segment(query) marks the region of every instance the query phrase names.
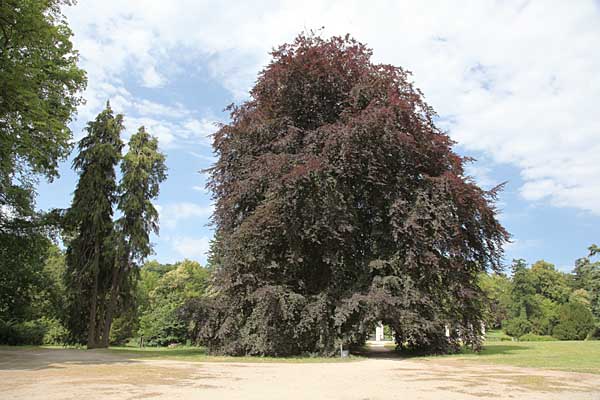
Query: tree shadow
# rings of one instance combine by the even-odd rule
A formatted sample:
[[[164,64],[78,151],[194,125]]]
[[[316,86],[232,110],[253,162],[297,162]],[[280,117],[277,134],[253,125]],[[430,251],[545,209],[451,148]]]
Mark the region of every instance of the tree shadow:
[[[134,363],[140,362],[133,358],[143,358],[137,356],[137,354],[128,353],[116,354],[109,350],[94,350],[59,348],[47,348],[27,346],[0,346],[0,370],[25,371],[33,371],[49,369],[62,369],[66,367],[65,365],[102,365]]]
[[[399,360],[407,357],[406,355],[392,347],[366,346],[360,347],[354,347],[350,349],[350,354],[357,356],[372,359]]]
[[[351,349],[351,354],[362,357],[373,359],[398,360],[428,357],[438,357],[459,356],[463,355],[468,356],[486,356],[503,355],[517,353],[521,351],[531,349],[531,347],[520,343],[517,345],[501,345],[483,346],[482,350],[478,352],[467,348],[462,348],[458,353],[444,354],[434,354],[422,351],[409,351],[405,350],[401,351],[391,347],[382,347],[368,346],[356,347]]]
[[[490,355],[496,355],[509,354],[525,350],[530,350],[532,347],[524,344],[520,341],[518,345],[500,345],[486,346],[484,345],[482,350],[478,353],[471,351],[471,354]]]

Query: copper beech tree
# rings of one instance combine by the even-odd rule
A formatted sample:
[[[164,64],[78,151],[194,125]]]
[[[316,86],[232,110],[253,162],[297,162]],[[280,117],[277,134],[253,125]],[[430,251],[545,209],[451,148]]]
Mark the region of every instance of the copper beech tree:
[[[481,271],[500,268],[502,246],[510,236],[497,220],[494,204],[499,187],[490,191],[481,190],[464,172],[465,159],[452,151],[453,141],[434,124],[435,113],[409,79],[409,73],[398,67],[371,62],[371,50],[348,36],[325,39],[312,34],[303,34],[272,52],[272,61],[259,75],[249,100],[238,106],[230,106],[231,122],[221,127],[214,137],[214,149],[219,159],[211,169],[209,185],[216,202],[214,221],[217,235],[212,250],[215,267],[214,298],[189,305],[187,310],[195,321],[198,340],[214,352],[230,354],[288,355],[305,353],[332,354],[340,343],[363,343],[379,320],[391,326],[400,347],[443,353],[455,349],[460,342],[477,346],[480,342],[483,299],[476,277]]]

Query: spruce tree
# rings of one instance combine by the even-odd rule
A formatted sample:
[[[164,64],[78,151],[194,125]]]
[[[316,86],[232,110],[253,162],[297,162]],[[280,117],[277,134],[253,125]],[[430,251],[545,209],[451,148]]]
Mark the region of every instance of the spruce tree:
[[[73,342],[86,343],[88,348],[98,347],[103,338],[100,324],[103,319],[105,299],[110,285],[110,274],[113,264],[112,247],[110,239],[113,234],[113,206],[117,199],[117,186],[115,168],[121,158],[122,142],[120,136],[123,129],[123,116],[119,114],[115,116],[108,102],[106,109],[99,114],[94,121],[89,122],[86,128],[87,135],[78,144],[79,153],[73,161],[73,167],[80,175],[74,195],[71,208],[67,211],[66,218],[72,237],[68,244],[66,282],[69,289],[69,318],[68,323]]]
[[[122,214],[116,224],[115,238],[117,251],[114,258],[115,262],[112,271],[109,300],[103,326],[102,345],[107,348],[113,318],[120,299],[124,300],[134,286],[134,282],[137,277],[137,270],[135,266],[141,264],[152,252],[150,237],[151,232],[158,233],[158,214],[152,202],[159,194],[160,185],[166,178],[165,156],[158,150],[158,141],[147,132],[144,127],[140,127],[137,133],[132,136],[129,142],[129,151],[124,157],[121,167],[122,177],[119,189],[120,196],[118,202],[118,207]]]

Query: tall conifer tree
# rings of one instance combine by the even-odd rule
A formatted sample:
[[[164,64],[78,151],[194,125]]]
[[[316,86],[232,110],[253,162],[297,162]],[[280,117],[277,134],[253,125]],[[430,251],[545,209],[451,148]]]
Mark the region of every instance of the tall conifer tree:
[[[74,341],[82,343],[86,340],[88,348],[95,348],[103,341],[100,323],[103,319],[105,299],[110,285],[110,272],[113,267],[110,241],[113,231],[113,206],[117,200],[117,186],[115,168],[121,158],[122,143],[120,135],[123,130],[123,115],[115,115],[107,102],[107,108],[86,126],[87,135],[78,144],[79,153],[73,163],[73,167],[79,174],[79,180],[75,191],[71,208],[67,212],[67,223],[72,229],[72,238],[68,244],[67,259],[67,283],[70,289],[69,301],[70,307],[70,319],[68,323]]]
[[[120,197],[118,203],[118,209],[122,212],[122,216],[117,222],[115,237],[118,243],[114,266],[112,272],[110,295],[103,327],[103,346],[107,348],[113,318],[119,299],[127,295],[127,290],[133,287],[132,282],[137,276],[134,266],[142,261],[153,252],[150,240],[150,232],[158,233],[158,213],[151,201],[159,195],[160,183],[166,179],[165,157],[158,149],[158,141],[142,127],[131,138],[129,142],[129,152],[125,155],[121,165],[122,177],[120,184]]]

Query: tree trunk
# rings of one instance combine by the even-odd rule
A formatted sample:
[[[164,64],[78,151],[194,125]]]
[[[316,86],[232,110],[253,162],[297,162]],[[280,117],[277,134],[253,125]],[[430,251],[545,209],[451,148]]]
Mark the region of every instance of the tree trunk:
[[[111,285],[110,298],[105,317],[103,329],[102,342],[102,347],[107,348],[109,345],[109,339],[112,322],[118,299],[121,284],[129,268],[129,252],[127,248],[125,258],[120,262],[116,261],[119,265],[117,269],[116,265],[113,271]],[[120,259],[117,255],[116,260]]]
[[[99,267],[99,256],[100,246],[96,242],[95,248],[94,261],[92,273],[93,273],[93,281],[92,292],[90,302],[90,311],[88,329],[88,335],[87,348],[92,349],[97,347],[96,323],[97,307],[98,289]]]
[[[109,339],[113,316],[117,304],[118,296],[123,275],[123,268],[119,267],[114,269],[112,277],[110,298],[105,317],[103,330],[102,337],[102,342],[101,346],[105,348],[109,347]]]

